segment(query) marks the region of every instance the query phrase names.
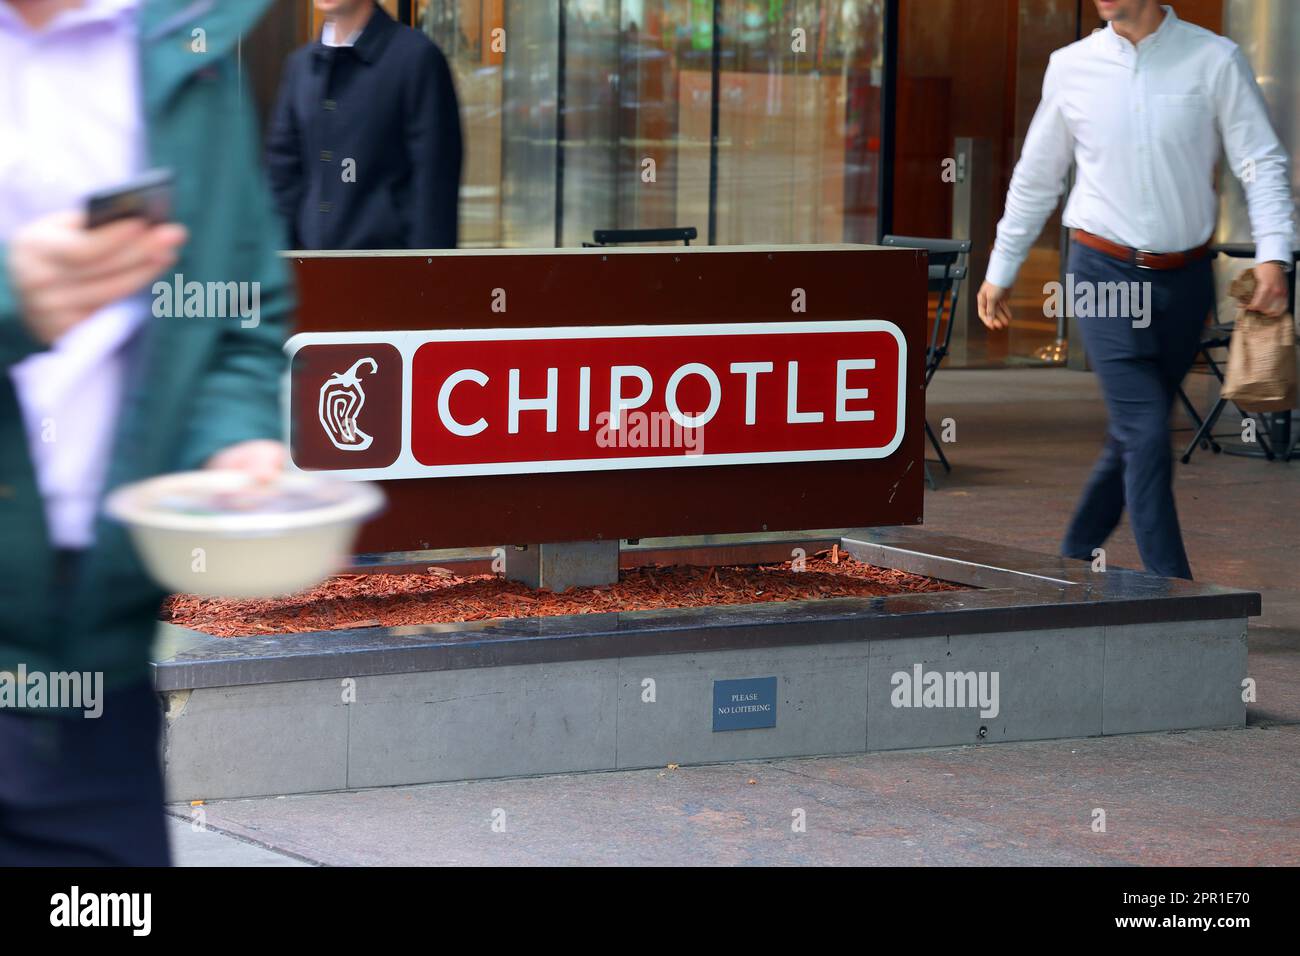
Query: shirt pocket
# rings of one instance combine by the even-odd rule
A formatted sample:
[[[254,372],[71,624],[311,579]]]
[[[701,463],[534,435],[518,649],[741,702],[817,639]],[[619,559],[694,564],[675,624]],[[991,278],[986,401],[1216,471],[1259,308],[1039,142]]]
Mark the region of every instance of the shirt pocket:
[[[1154,97],[1152,106],[1154,111],[1152,127],[1156,139],[1162,143],[1191,145],[1210,144],[1213,136],[1213,117],[1209,101],[1205,96],[1198,94],[1161,94]]]

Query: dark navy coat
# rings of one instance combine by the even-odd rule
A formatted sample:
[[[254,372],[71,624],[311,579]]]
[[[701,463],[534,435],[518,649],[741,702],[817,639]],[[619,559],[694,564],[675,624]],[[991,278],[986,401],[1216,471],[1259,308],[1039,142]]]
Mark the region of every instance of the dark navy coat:
[[[450,248],[456,246],[458,194],[462,160],[461,129],[454,83],[444,55],[426,35],[396,22],[378,5],[353,47],[327,47],[318,40],[294,52],[286,62],[267,140],[268,172],[276,204],[289,229],[291,248],[307,249]]]

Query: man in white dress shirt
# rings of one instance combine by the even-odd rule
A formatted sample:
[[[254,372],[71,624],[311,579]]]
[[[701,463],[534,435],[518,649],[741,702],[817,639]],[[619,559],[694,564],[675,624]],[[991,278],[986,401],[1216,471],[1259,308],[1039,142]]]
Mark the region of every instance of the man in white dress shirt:
[[[1173,9],[1150,0],[1094,0],[1108,27],[1053,53],[1044,79],[1042,100],[1030,126],[1011,184],[978,304],[981,320],[991,329],[1005,328],[1011,319],[1008,296],[1018,270],[1060,196],[1072,162],[1077,176],[1062,218],[1073,238],[1067,269],[1077,290],[1091,287],[1098,303],[1114,282],[1134,291],[1127,301],[1142,303],[1140,314],[1078,316],[1088,356],[1098,376],[1109,413],[1106,447],[1088,482],[1061,548],[1064,555],[1089,560],[1116,527],[1126,506],[1145,569],[1168,577],[1191,578],[1174,504],[1168,414],[1176,390],[1193,362],[1204,323],[1215,297],[1208,245],[1215,223],[1214,169],[1222,151],[1244,187],[1256,249],[1257,292],[1250,307],[1272,315],[1285,311],[1295,237],[1286,152],[1274,132],[1248,62],[1233,41],[1178,19]]]

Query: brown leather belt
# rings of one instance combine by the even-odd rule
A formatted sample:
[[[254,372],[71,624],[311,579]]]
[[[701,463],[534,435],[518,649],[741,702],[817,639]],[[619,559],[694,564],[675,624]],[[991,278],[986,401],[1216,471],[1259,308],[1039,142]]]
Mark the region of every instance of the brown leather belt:
[[[1081,229],[1074,229],[1073,238],[1081,244],[1111,257],[1142,269],[1166,270],[1177,269],[1208,256],[1210,249],[1209,241],[1196,248],[1183,251],[1162,253],[1129,247],[1114,242]]]

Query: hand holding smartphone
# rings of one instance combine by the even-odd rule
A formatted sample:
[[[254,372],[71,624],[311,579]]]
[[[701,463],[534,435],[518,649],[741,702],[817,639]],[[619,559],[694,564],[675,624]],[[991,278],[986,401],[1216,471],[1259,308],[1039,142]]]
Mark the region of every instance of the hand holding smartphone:
[[[84,210],[66,210],[36,219],[19,228],[8,244],[9,278],[18,297],[22,319],[33,338],[47,346],[106,305],[137,293],[176,261],[188,236],[184,227],[171,221],[172,172],[157,170],[90,197]]]

